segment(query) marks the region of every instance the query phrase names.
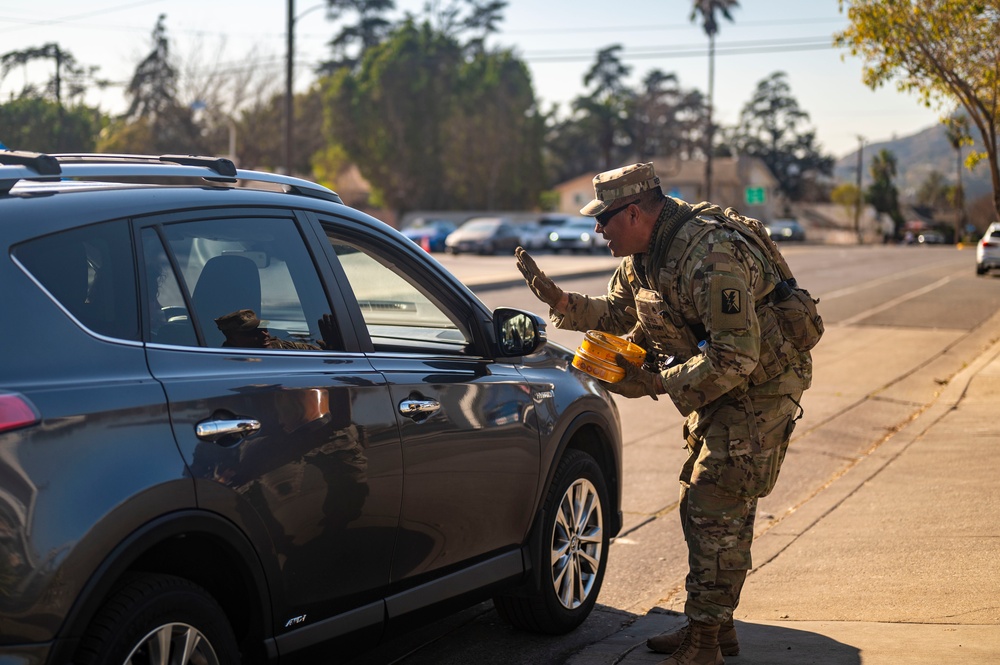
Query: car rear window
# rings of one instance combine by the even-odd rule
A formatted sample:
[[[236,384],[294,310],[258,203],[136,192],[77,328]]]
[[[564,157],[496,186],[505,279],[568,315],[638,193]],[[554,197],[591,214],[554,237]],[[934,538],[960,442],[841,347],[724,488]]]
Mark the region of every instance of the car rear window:
[[[123,220],[87,226],[31,240],[14,248],[14,256],[55,301],[81,324],[93,332],[110,337],[129,340],[140,340],[134,259],[128,226]]]

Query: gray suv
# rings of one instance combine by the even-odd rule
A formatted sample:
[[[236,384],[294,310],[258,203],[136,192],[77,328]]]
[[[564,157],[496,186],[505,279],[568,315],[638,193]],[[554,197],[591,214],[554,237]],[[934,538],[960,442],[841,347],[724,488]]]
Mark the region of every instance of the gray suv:
[[[55,155],[0,151],[0,278],[5,340],[0,355],[0,662],[42,664],[331,662],[458,608],[492,597],[499,614],[520,628],[551,633],[570,631],[585,619],[597,601],[611,539],[621,528],[621,427],[613,401],[596,381],[570,367],[571,352],[545,340],[544,321],[528,311],[488,308],[426,252],[389,226],[344,205],[334,192],[305,180],[237,169],[226,159],[187,156]]]

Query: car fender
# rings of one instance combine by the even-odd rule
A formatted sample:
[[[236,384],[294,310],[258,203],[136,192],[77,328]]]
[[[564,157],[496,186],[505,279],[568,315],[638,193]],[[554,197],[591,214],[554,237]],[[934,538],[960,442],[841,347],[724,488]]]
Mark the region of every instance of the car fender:
[[[581,446],[575,438],[583,429],[609,434],[610,441],[593,443],[604,447],[604,459],[597,458],[598,464],[606,468],[611,460],[615,468],[610,469],[607,477],[609,494],[612,504],[609,508],[609,524],[605,525],[612,538],[620,531],[623,521],[621,510],[621,488],[620,477],[621,461],[620,435],[617,427],[611,427],[607,420],[595,411],[589,410],[577,414],[562,430],[558,440],[556,452],[549,467],[543,470],[543,480],[532,526],[522,549],[522,560],[526,572],[523,585],[512,593],[529,595],[541,588],[543,571],[532,563],[543,560],[540,554],[546,545],[544,527],[546,515],[544,503],[560,461],[566,450],[571,448],[584,450],[593,456],[595,451],[588,445]]]
[[[87,580],[68,613],[49,659],[53,663],[70,662],[74,653],[92,618],[124,573],[136,567],[146,570],[149,565],[140,565],[150,553],[169,541],[193,538],[202,538],[215,543],[230,557],[225,563],[240,580],[259,609],[261,618],[254,621],[253,629],[260,638],[257,642],[270,641],[270,598],[264,573],[255,551],[246,536],[231,522],[216,514],[196,509],[184,509],[164,514],[144,524],[132,532],[108,553]],[[111,514],[108,519],[115,520],[117,515]],[[223,605],[225,599],[218,599]]]

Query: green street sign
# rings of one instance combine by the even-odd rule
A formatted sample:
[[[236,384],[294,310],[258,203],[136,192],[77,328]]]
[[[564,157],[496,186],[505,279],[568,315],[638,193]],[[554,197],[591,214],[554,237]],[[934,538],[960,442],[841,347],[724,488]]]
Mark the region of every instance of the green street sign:
[[[765,188],[761,187],[747,187],[745,193],[746,203],[750,205],[757,205],[764,204],[766,199]]]

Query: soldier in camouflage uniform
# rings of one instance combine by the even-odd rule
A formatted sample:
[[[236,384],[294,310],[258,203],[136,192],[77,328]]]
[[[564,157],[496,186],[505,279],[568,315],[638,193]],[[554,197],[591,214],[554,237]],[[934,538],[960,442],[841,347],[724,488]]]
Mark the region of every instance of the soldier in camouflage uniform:
[[[596,231],[604,236],[613,255],[622,258],[603,297],[565,292],[547,278],[523,248],[517,249],[517,263],[531,290],[550,307],[550,318],[556,327],[583,331],[593,329],[630,337],[650,352],[642,369],[618,357],[626,377],[604,387],[626,397],[667,395],[687,419],[683,429],[689,456],[680,473],[680,516],[689,552],[686,605],[687,625],[679,631],[651,638],[647,644],[655,651],[672,654],[663,664],[718,664],[739,651],[732,619],[751,560],[750,552],[757,501],[772,490],[800,409],[799,400],[811,381],[810,353],[796,350],[783,339],[772,311],[756,304],[764,301],[781,278],[771,260],[759,247],[717,221],[723,210],[707,202],[695,205],[663,195],[652,164],[636,164],[595,176],[595,199],[580,211],[596,218]]]

